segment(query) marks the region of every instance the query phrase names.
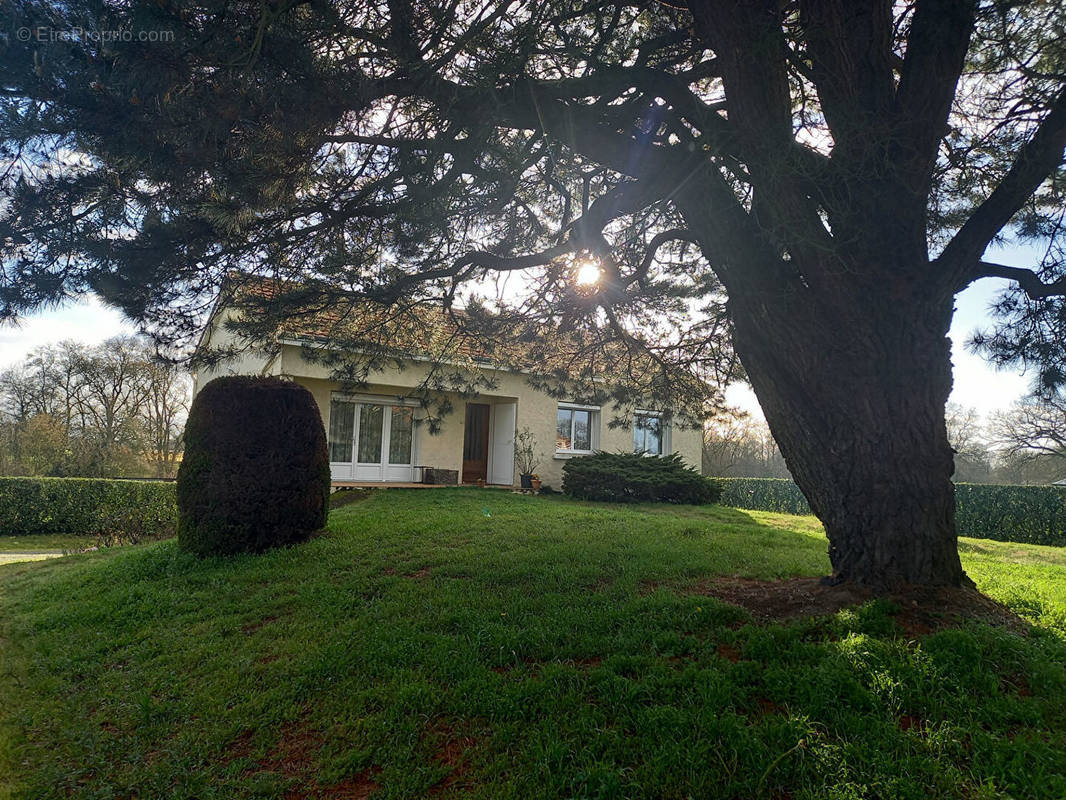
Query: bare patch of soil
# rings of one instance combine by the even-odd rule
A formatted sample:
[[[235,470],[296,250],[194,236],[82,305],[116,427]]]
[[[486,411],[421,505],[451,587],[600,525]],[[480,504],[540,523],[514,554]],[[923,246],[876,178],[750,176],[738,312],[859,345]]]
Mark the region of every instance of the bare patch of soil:
[[[241,629],[242,633],[249,635],[256,632],[266,625],[276,622],[279,618],[277,615],[268,615],[260,619],[244,624]]]
[[[595,656],[591,657],[578,659],[571,659],[563,663],[570,663],[579,669],[590,670],[598,667],[602,665],[604,660],[603,657]]]
[[[606,591],[615,584],[616,580],[612,577],[601,575],[593,580],[582,584],[585,590],[592,593]]]
[[[926,725],[925,721],[912,715],[904,714],[898,720],[898,725],[901,730],[906,731],[913,730],[920,734],[924,735]]]
[[[795,578],[777,581],[768,581],[729,577],[696,584],[681,592],[710,596],[743,608],[758,618],[768,620],[778,620],[831,614],[847,607],[861,604],[870,598],[870,594],[846,585],[827,587],[820,584],[818,578]]]
[[[282,726],[277,743],[257,765],[258,769],[250,771],[263,771],[272,772],[294,778],[302,777],[311,771],[315,755],[321,746],[320,737],[305,725],[298,722],[287,722]]]
[[[718,643],[716,650],[718,656],[733,663],[738,663],[741,659],[741,652],[731,645],[723,643]]]
[[[442,720],[438,720],[426,730],[426,735],[434,744],[435,749],[433,760],[450,771],[430,789],[429,796],[435,797],[454,787],[465,789],[469,772],[469,765],[466,755],[480,743],[476,737],[457,731],[453,726]]]
[[[328,786],[318,786],[315,793],[304,796],[321,800],[365,800],[376,791],[381,788],[376,779],[377,775],[381,772],[381,768],[375,766],[339,783]]]
[[[756,701],[761,715],[767,716],[784,713],[782,707],[773,701],[763,696],[756,697]]]
[[[320,734],[301,722],[286,722],[282,727],[277,741],[267,754],[245,770],[245,775],[267,772],[281,776],[299,784],[286,792],[284,800],[364,800],[381,787],[376,778],[381,771],[380,767],[374,766],[334,784],[321,784],[315,779],[314,770],[315,758],[323,743]],[[228,761],[250,757],[254,731],[248,730],[239,735],[229,746],[227,756]]]
[[[1028,633],[1031,625],[1007,607],[973,588],[947,588],[909,587],[892,593],[889,598],[896,602],[901,610],[894,617],[905,633],[916,636],[955,626],[967,620],[971,620],[1004,627],[1019,633]]]
[[[251,729],[243,731],[240,735],[229,744],[224,761],[227,764],[235,760],[248,757],[251,750],[251,743],[254,737],[254,733]]]
[[[1033,693],[1027,677],[1022,674],[1013,674],[999,678],[1002,693],[1015,692],[1018,697],[1031,697]]]
[[[773,581],[724,577],[678,589],[679,593],[709,596],[743,608],[761,621],[778,621],[833,614],[843,609],[860,605],[874,598],[875,594],[868,588],[847,582],[836,586],[824,586],[818,578],[795,578]],[[976,620],[1024,631],[1029,627],[1022,619],[1004,606],[971,588],[927,587],[902,587],[884,596],[900,607],[894,618],[906,635],[919,636],[956,625],[965,620]]]

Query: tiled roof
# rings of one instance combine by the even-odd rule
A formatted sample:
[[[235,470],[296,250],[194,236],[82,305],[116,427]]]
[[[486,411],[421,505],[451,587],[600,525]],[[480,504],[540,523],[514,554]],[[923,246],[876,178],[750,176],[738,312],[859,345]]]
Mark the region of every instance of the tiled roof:
[[[344,349],[369,349],[417,358],[468,360],[479,365],[491,365],[502,369],[571,372],[592,370],[599,373],[609,368],[611,359],[603,346],[584,342],[576,334],[545,330],[533,331],[505,325],[497,318],[488,318],[489,325],[474,325],[469,315],[462,311],[401,303],[389,306],[353,295],[350,300],[337,300],[335,292],[320,294],[291,283],[258,278],[244,278],[231,290],[237,304],[246,306],[246,313],[270,312],[270,305],[284,295],[284,320],[278,324],[274,336],[278,341],[292,340]],[[582,361],[584,369],[575,369],[577,360]]]

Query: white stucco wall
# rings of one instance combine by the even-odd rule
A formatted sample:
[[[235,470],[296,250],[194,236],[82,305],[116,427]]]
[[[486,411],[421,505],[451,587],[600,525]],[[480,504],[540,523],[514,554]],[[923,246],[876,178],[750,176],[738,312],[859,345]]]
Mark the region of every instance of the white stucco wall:
[[[193,372],[193,395],[197,394],[204,384],[216,377],[231,375],[280,375],[280,360],[265,349],[252,346],[234,336],[233,332],[224,327],[224,323],[229,317],[229,312],[221,312],[212,320],[212,324],[206,331],[200,343],[200,347],[234,347],[239,349],[239,355],[219,363],[212,369],[202,368]]]

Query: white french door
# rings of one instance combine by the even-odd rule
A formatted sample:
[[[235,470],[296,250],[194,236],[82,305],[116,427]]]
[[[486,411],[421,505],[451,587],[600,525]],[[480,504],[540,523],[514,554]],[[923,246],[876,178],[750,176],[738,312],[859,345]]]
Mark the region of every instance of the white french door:
[[[378,482],[411,482],[415,479],[414,470],[415,441],[417,432],[414,422],[414,407],[384,398],[356,398],[335,394],[330,404],[329,439],[331,474],[334,480]]]

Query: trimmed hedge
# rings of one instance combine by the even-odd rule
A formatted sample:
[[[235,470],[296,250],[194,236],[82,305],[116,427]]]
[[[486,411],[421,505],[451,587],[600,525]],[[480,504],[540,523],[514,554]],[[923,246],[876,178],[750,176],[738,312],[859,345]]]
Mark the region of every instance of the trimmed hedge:
[[[139,536],[164,536],[174,533],[177,518],[174,483],[129,480],[69,478],[0,477],[0,535],[53,534],[68,534],[93,536],[107,534],[131,534]]]
[[[198,393],[191,406],[184,436],[185,452],[177,475],[178,537],[180,547],[203,556],[255,552],[302,541],[325,526],[329,507],[330,471],[324,426],[314,398],[306,388],[293,382],[269,377],[229,376],[213,379]]]
[[[1060,487],[970,484],[956,484],[956,516],[959,535],[972,537],[1024,543],[1066,546],[1066,489]]]
[[[567,494],[580,499],[613,502],[663,502],[683,504],[707,504],[716,502],[721,494],[721,485],[717,480],[704,477],[685,465],[678,454],[656,458],[628,453],[598,453],[593,455],[573,458],[564,465],[562,488]]]
[[[1023,543],[1066,546],[1066,489],[1055,487],[976,484],[958,483],[956,487],[956,517],[958,534],[962,536]],[[811,514],[809,505],[796,484],[788,479],[720,478],[724,486],[721,503],[732,507],[796,514]]]
[[[721,504],[739,508],[795,514],[812,514],[809,504],[797,485],[790,479],[760,478],[719,478],[723,485]]]

